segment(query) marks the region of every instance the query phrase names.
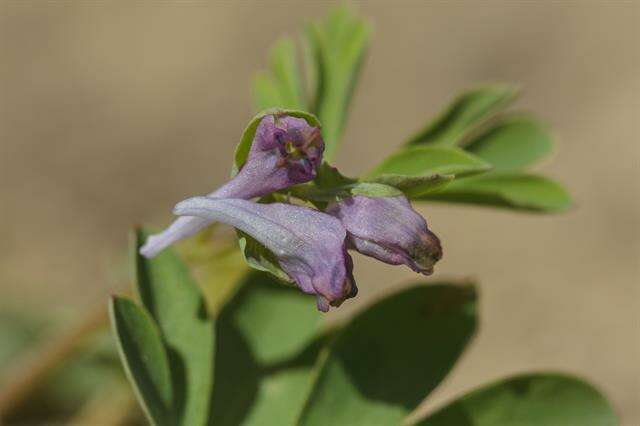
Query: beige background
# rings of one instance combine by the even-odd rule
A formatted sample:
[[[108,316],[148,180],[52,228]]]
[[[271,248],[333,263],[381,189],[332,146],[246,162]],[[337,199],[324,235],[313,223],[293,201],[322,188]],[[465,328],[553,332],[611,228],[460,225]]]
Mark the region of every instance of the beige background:
[[[421,208],[446,248],[435,277],[476,277],[482,284],[482,331],[455,371],[429,402],[430,406],[481,383],[524,370],[567,370],[587,377],[606,391],[627,425],[640,425],[639,316],[639,161],[640,19],[638,2],[377,2],[358,5],[375,25],[375,38],[354,103],[351,118],[337,165],[350,175],[363,171],[400,145],[404,137],[426,122],[457,90],[487,81],[519,82],[525,90],[518,107],[536,112],[555,127],[558,138],[556,153],[539,168],[566,184],[576,198],[576,209],[564,215],[546,216],[440,205]],[[1,10],[1,134],[0,309],[32,309],[55,318],[71,318],[121,284],[123,257],[127,230],[133,223],[166,224],[173,204],[188,195],[204,193],[221,183],[228,174],[231,154],[242,129],[252,114],[248,85],[251,75],[265,63],[265,50],[280,35],[293,33],[304,21],[326,12],[327,2],[301,7],[295,2],[185,3],[119,2],[32,2],[3,0]],[[358,258],[356,266],[361,295],[343,307],[346,312],[397,283],[418,279],[408,271]]]

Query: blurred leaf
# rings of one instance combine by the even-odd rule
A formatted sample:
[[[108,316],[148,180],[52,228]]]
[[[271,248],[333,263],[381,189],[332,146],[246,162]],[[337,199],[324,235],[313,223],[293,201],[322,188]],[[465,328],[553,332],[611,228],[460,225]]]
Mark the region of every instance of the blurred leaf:
[[[144,231],[137,231],[133,254],[135,265],[137,289],[142,302],[157,323],[168,351],[172,377],[174,406],[181,424],[188,425],[198,425],[207,423],[209,408],[209,396],[212,388],[214,345],[214,327],[207,315],[205,301],[185,265],[171,249],[166,249],[152,259],[146,259],[137,253],[146,237]]]
[[[551,152],[553,145],[549,127],[534,118],[522,115],[506,117],[470,142],[465,149],[492,164],[496,171],[512,170],[526,167],[535,163]]]
[[[73,351],[62,350],[68,342],[56,342],[60,337],[56,336],[57,332],[44,336],[43,341],[27,353],[20,356],[20,363],[9,364],[10,370],[19,377],[27,376],[30,380],[9,380],[2,389],[0,397],[0,416],[6,424],[65,424],[75,415],[82,404],[107,382],[117,378],[124,381],[121,364],[113,342],[113,337],[105,327],[91,336],[84,336],[81,342],[75,340],[76,347]],[[59,362],[51,362],[49,356],[60,357]],[[9,394],[18,388],[18,396]]]
[[[572,426],[611,426],[619,424],[615,414],[606,400],[595,388],[576,378],[555,374],[530,374],[507,379],[479,389],[455,401],[418,423],[419,426],[447,426],[451,425],[464,426]]]
[[[482,159],[455,147],[425,146],[417,146],[404,148],[390,156],[372,171],[363,176],[363,180],[373,180],[393,186],[413,197],[432,191],[457,176],[481,172],[491,169],[491,165]]]
[[[172,405],[173,392],[168,358],[159,331],[150,316],[133,302],[125,298],[113,297],[110,301],[110,315],[122,361],[124,365],[126,373],[136,392],[137,397],[150,422],[155,425],[171,425],[176,423]]]
[[[0,342],[3,342],[0,346],[0,387],[5,379],[5,375],[9,372],[7,367],[11,367],[12,361],[16,360],[23,352],[42,337],[44,328],[43,320],[30,317],[24,314],[16,313],[0,312]]]
[[[376,177],[388,174],[411,176],[419,176],[437,174],[446,174],[461,175],[476,172],[485,171],[491,169],[491,165],[480,158],[468,153],[461,149],[452,147],[440,147],[421,146],[405,148],[388,157],[378,166],[371,172],[367,174],[367,177]]]
[[[302,56],[302,60],[304,68],[304,74],[303,83],[307,101],[310,110],[317,111],[317,107],[320,88],[320,74],[321,70],[319,64],[320,59],[313,38],[309,33],[311,31],[307,26],[306,31],[308,32],[302,36],[300,40]]]
[[[43,390],[49,400],[61,406],[66,405],[75,410],[81,402],[97,389],[101,388],[105,382],[117,377],[123,379],[121,364],[116,349],[113,344],[112,332],[105,328],[94,333],[83,345],[79,346],[77,352],[66,358],[66,362],[58,368],[54,369],[49,375],[44,386]]]
[[[113,426],[128,424],[143,424],[144,419],[143,415],[138,409],[136,401],[129,385],[123,377],[118,377],[109,381],[103,382],[94,392],[91,397],[69,421],[65,423],[68,426],[106,425]]]
[[[294,40],[288,37],[284,37],[275,44],[270,53],[270,67],[269,71],[258,74],[254,79],[254,100],[258,110],[262,110],[270,108],[283,108],[301,110],[307,109],[303,99],[303,91],[300,79],[300,71],[296,62],[297,58]]]
[[[235,232],[231,231],[227,234],[218,231],[218,223],[214,223],[191,238],[187,239],[178,245],[182,256],[202,290],[210,317],[215,317],[223,305],[233,294],[241,278],[248,270],[244,257],[238,248]]]
[[[300,418],[299,425],[397,425],[441,382],[451,369],[476,330],[476,294],[473,286],[440,284],[413,287],[381,300],[354,318],[340,333],[332,345],[324,362],[319,368],[316,381]]]
[[[481,205],[506,208],[542,212],[558,212],[567,210],[571,205],[571,198],[565,189],[559,184],[549,179],[536,175],[515,172],[511,173],[492,173],[455,180],[438,192],[421,196],[419,200],[428,200]]]
[[[217,425],[262,425],[267,424],[292,425],[301,408],[312,381],[312,369],[321,345],[318,337],[321,315],[315,308],[314,297],[302,293],[297,289],[281,285],[267,274],[252,271],[246,278],[231,301],[225,306],[216,322],[216,335],[220,342],[216,346],[216,359],[214,389],[212,403],[212,422]]]
[[[317,77],[314,111],[323,123],[323,136],[326,144],[325,159],[329,160],[333,157],[347,118],[348,109],[355,86],[358,78],[361,65],[368,47],[371,30],[370,25],[356,15],[346,6],[342,6],[333,10],[325,20],[310,24],[307,30],[307,44],[311,52],[307,57],[313,59],[315,72],[310,74]]]
[[[464,135],[476,125],[505,107],[517,96],[518,90],[515,86],[504,84],[493,84],[479,87],[460,94],[434,121],[430,123],[422,130],[409,139],[408,144],[435,144],[452,146],[460,143]]]
[[[303,111],[274,108],[262,111],[253,118],[245,129],[239,143],[236,148],[234,158],[234,164],[232,174],[236,174],[244,164],[247,158],[257,129],[260,122],[264,116],[272,114],[287,115],[305,119],[310,126],[321,127],[320,123],[314,115]]]

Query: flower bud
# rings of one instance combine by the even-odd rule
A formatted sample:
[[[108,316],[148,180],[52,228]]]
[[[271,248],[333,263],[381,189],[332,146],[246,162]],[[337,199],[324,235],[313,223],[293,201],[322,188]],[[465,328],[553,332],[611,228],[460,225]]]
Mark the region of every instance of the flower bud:
[[[405,264],[415,271],[427,275],[433,274],[433,265],[442,257],[442,250],[439,238],[428,229],[425,219],[414,210],[404,196],[374,198],[363,196],[353,196],[331,204],[327,207],[326,212],[340,219],[347,230],[350,247],[365,255],[373,257],[383,262],[394,265]]]
[[[324,146],[319,127],[311,127],[304,119],[289,116],[267,115],[261,121],[257,128],[247,160],[237,175],[217,190],[209,194],[208,197],[246,199],[258,197],[301,183],[307,182],[315,178],[317,169],[321,162]],[[193,235],[209,225],[210,221],[196,217],[181,217],[176,220],[163,232],[150,236],[140,250],[141,254],[149,258],[153,257],[162,250],[175,242]]]
[[[352,273],[352,260],[346,249],[346,230],[339,220],[321,212],[304,207],[280,203],[261,204],[239,199],[227,199],[204,197],[195,197],[178,203],[173,211],[177,215],[195,216],[211,222],[219,221],[233,226],[251,236],[272,252],[278,260],[281,268],[297,285],[305,293],[317,295],[317,303],[318,309],[325,312],[329,310],[329,306],[339,306],[345,299],[356,296],[357,290]]]

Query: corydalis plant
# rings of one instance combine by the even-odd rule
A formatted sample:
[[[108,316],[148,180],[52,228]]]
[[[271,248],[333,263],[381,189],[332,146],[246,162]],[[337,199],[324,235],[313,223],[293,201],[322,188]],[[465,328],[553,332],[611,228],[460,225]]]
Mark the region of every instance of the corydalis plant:
[[[192,235],[216,221],[229,224],[241,231],[244,239],[251,239],[253,244],[241,243],[249,265],[273,273],[278,277],[295,283],[303,292],[317,295],[317,309],[327,313],[330,306],[339,306],[344,300],[355,296],[357,291],[352,272],[352,261],[346,250],[346,246],[393,265],[406,264],[418,273],[431,274],[442,253],[438,238],[427,229],[426,221],[414,211],[400,191],[382,184],[360,184],[343,176],[334,168],[326,166],[330,176],[318,176],[324,145],[319,128],[310,114],[274,110],[261,113],[248,126],[237,150],[236,159],[241,161],[237,175],[219,189],[205,197],[194,198],[179,204],[174,211],[180,217],[162,233],[150,236],[139,252],[149,259],[174,242]],[[326,211],[284,204],[266,204],[243,200],[271,194],[314,180],[318,175],[317,185],[322,186],[332,201]],[[314,205],[314,195],[298,195],[299,200]],[[364,191],[364,195],[350,196],[350,191]],[[259,251],[256,260],[252,260],[252,249]],[[246,159],[242,158],[242,151],[248,145]],[[316,202],[316,207],[328,207]],[[272,201],[274,196],[262,201]]]
[[[187,269],[171,248],[151,260],[136,253],[136,280],[141,306],[124,298],[114,298],[110,304],[113,325],[127,373],[152,424],[206,425],[265,424],[310,426],[325,425],[370,425],[457,426],[463,424],[500,426],[523,425],[615,426],[617,420],[606,400],[596,389],[581,380],[557,374],[533,374],[507,379],[469,393],[420,419],[409,415],[444,380],[475,334],[479,318],[475,285],[468,282],[425,284],[421,282],[386,295],[327,331],[304,293],[279,284],[268,274],[252,271],[235,283],[237,291],[207,322],[202,316],[203,300]],[[315,294],[321,311],[356,294],[346,246],[390,264],[403,264],[428,275],[442,254],[440,242],[410,203],[431,201],[486,205],[527,211],[550,212],[566,209],[570,200],[563,188],[549,179],[523,171],[550,150],[550,134],[536,118],[504,112],[518,92],[510,85],[488,85],[462,93],[448,108],[368,173],[349,179],[325,163],[336,150],[354,85],[368,43],[369,25],[342,7],[322,21],[312,23],[306,32],[311,79],[306,97],[292,39],[281,40],[271,54],[271,66],[256,79],[256,99],[263,110],[248,124],[235,153],[234,170],[240,173],[229,183],[246,199],[268,194],[257,202],[227,194],[189,199],[177,205],[175,212],[206,223],[218,221],[240,228],[239,243],[248,265],[297,284],[304,292]],[[295,118],[301,130],[297,145],[277,136],[278,119]],[[325,145],[324,164],[320,164],[322,150],[307,151],[322,121]],[[252,177],[281,173],[270,183],[235,178],[251,170]],[[224,275],[216,256],[209,260],[218,284]],[[273,117],[273,131],[262,133],[264,117]],[[268,140],[267,157],[253,155]],[[137,233],[136,249],[142,244],[143,233]]]
[[[270,194],[316,178],[322,156],[322,140],[319,127],[309,125],[305,119],[288,115],[283,112],[259,113],[260,120],[252,136],[252,125],[248,125],[249,135],[243,136],[243,140],[252,140],[247,157],[238,174],[220,189],[206,197],[196,197],[178,204],[174,211],[180,218],[161,234],[149,237],[139,253],[152,258],[158,251],[180,238],[189,236],[215,221],[232,225],[254,242],[249,247],[256,247],[275,260],[271,265],[276,276],[295,283],[303,292],[317,295],[317,309],[327,313],[330,306],[339,306],[344,300],[356,296],[357,290],[352,273],[352,261],[346,250],[347,244],[353,249],[393,265],[406,264],[417,272],[431,274],[435,263],[442,257],[439,239],[427,229],[426,221],[412,209],[405,197],[398,191],[381,184],[363,184],[354,186],[353,180],[342,177],[335,168],[325,167],[334,176],[327,185],[327,176],[320,176],[319,184],[335,196],[325,211],[282,203],[258,203],[241,199]],[[349,190],[364,188],[380,190],[381,187],[392,191],[367,195],[347,196]],[[299,200],[313,202],[314,198],[300,195]],[[250,256],[248,247],[244,242],[245,255]]]

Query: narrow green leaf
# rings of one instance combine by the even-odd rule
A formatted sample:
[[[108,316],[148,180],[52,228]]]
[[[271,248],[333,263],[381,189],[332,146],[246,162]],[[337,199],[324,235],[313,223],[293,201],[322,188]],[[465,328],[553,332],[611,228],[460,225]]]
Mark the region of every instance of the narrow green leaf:
[[[459,176],[491,169],[491,165],[483,160],[456,147],[439,147],[422,146],[404,148],[387,158],[371,172],[367,174],[367,178],[376,177],[389,174],[393,175],[416,176],[421,176],[437,174],[451,174]]]
[[[321,70],[319,65],[320,61],[318,49],[314,46],[312,38],[309,33],[311,30],[307,28],[307,33],[302,35],[300,39],[302,50],[302,59],[304,70],[304,76],[303,81],[304,87],[304,91],[309,108],[308,109],[312,111],[317,111],[318,97],[320,90],[320,74]]]
[[[216,373],[213,398],[213,425],[262,425],[266,424],[293,425],[312,383],[312,369],[323,342],[318,334],[321,323],[321,315],[315,308],[313,297],[302,293],[297,289],[282,285],[264,273],[254,272],[247,275],[246,280],[238,287],[238,291],[221,312],[216,323],[216,334],[220,342],[216,347]]]
[[[109,310],[112,324],[121,358],[127,375],[135,391],[137,397],[151,424],[158,425],[174,425],[176,421],[172,405],[173,393],[168,357],[159,331],[151,318],[144,310],[128,299],[119,297],[112,297],[109,303]]]
[[[300,418],[299,425],[396,425],[440,383],[451,369],[476,330],[476,295],[474,287],[442,284],[413,287],[381,300],[357,316],[345,326],[331,346],[328,355],[319,368],[317,379]]]
[[[174,391],[174,405],[181,425],[206,425],[209,413],[209,396],[212,390],[214,346],[214,327],[212,321],[208,318],[204,299],[186,267],[172,249],[167,249],[152,259],[146,259],[137,253],[145,238],[145,233],[137,230],[134,255],[137,289],[142,302],[158,325],[168,351]]]
[[[364,176],[363,180],[371,180],[393,186],[401,190],[411,197],[415,197],[435,190],[456,176],[461,176],[491,170],[491,165],[482,159],[455,147],[425,146],[405,147],[389,157],[373,170]]]
[[[452,146],[460,143],[464,135],[475,126],[505,107],[517,97],[518,89],[512,85],[502,84],[497,84],[479,87],[465,92],[460,95],[432,122],[408,140],[407,144],[435,144]]]
[[[300,71],[297,64],[297,57],[295,45],[292,39],[288,37],[284,37],[275,44],[270,53],[270,67],[269,71],[258,74],[254,79],[254,101],[258,110],[262,110],[270,108],[282,108],[300,110],[307,109],[303,97],[303,91],[300,79]]]
[[[504,380],[479,389],[451,403],[418,423],[418,426],[544,426],[613,426],[619,424],[616,416],[605,398],[592,386],[576,378],[557,374],[528,374]]]
[[[472,204],[540,212],[558,212],[567,210],[571,205],[571,197],[561,185],[545,177],[529,174],[515,172],[511,173],[488,173],[483,175],[470,177],[453,181],[438,192],[427,194],[417,198],[421,200],[441,201],[456,203]]]
[[[330,161],[334,154],[345,124],[349,105],[359,74],[360,68],[368,46],[371,32],[370,25],[356,15],[346,6],[341,6],[333,11],[325,20],[311,24],[307,31],[307,39],[308,45],[312,52],[308,57],[315,60],[314,73],[318,78],[314,110],[324,125],[323,135],[326,143],[325,158]]]
[[[277,83],[271,74],[265,71],[257,72],[253,79],[253,100],[256,110],[260,111],[265,109],[272,108],[286,103]]]
[[[532,117],[524,115],[506,117],[470,142],[465,149],[492,164],[497,172],[524,168],[535,163],[551,152],[553,143],[550,131],[547,125]]]
[[[232,170],[232,174],[236,174],[244,164],[248,156],[256,131],[261,120],[265,116],[271,114],[289,115],[292,116],[305,119],[310,126],[321,127],[320,123],[314,115],[303,111],[274,108],[272,109],[264,110],[257,114],[249,123],[242,134],[241,139],[235,150],[234,163]]]

